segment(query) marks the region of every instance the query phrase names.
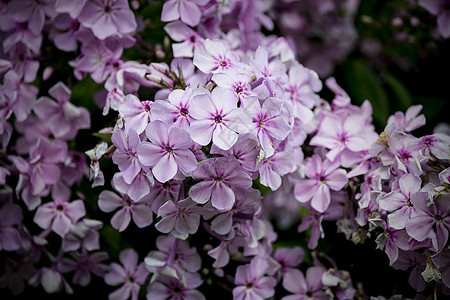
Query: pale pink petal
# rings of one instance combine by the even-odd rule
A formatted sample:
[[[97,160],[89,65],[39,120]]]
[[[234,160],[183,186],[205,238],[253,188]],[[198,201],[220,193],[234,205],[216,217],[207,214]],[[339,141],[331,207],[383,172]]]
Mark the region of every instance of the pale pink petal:
[[[311,201],[311,206],[317,211],[321,213],[323,213],[328,207],[330,203],[330,193],[329,188],[325,184],[321,184],[318,189],[316,194],[313,197]]]
[[[175,160],[174,156],[171,154],[167,154],[160,158],[160,159],[153,168],[152,171],[154,176],[159,182],[163,183],[171,179],[176,175],[178,168],[177,162]]]
[[[215,187],[212,192],[211,200],[211,204],[216,208],[219,210],[226,211],[231,209],[232,208],[235,201],[235,195],[231,188],[229,187],[225,184],[221,182],[215,183]]]
[[[105,212],[111,212],[118,208],[122,206],[123,201],[124,200],[115,193],[111,191],[102,191],[99,196],[99,199],[98,204],[100,209]]]
[[[116,212],[116,214],[112,217],[111,221],[111,225],[116,229],[119,231],[124,231],[128,226],[130,222],[131,218],[131,214],[130,209],[124,207],[124,208]]]
[[[317,183],[313,180],[303,180],[295,184],[294,193],[295,197],[299,202],[304,203],[310,200],[313,196],[313,195],[317,193],[319,187],[318,187]]]
[[[207,202],[210,199],[212,192],[214,186],[212,182],[207,182],[203,181],[196,184],[189,189],[189,195],[192,199],[194,201],[198,203],[203,204]]]
[[[149,225],[153,222],[153,214],[152,210],[148,205],[144,204],[137,204],[139,205],[134,205],[131,211],[133,220],[136,225],[140,228],[143,228]]]
[[[212,140],[214,144],[218,147],[223,150],[227,150],[231,148],[236,142],[238,138],[238,134],[234,131],[222,124],[218,124],[213,133]]]

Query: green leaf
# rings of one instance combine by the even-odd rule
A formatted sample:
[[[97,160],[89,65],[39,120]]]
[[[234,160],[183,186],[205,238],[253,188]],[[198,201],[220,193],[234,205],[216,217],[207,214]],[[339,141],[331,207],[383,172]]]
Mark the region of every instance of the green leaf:
[[[121,233],[110,225],[105,225],[101,230],[101,236],[108,245],[110,249],[111,249],[114,256],[118,255],[119,252],[121,248]]]
[[[410,107],[413,103],[411,94],[407,88],[397,77],[390,73],[385,73],[383,77],[384,81],[386,84],[391,90],[394,97],[393,101],[398,102],[400,105],[400,109],[403,111]]]
[[[374,121],[378,123],[378,125],[383,126],[386,122],[388,116],[390,112],[389,106],[388,97],[379,78],[375,72],[364,64],[362,60],[351,60],[344,64],[343,68],[344,70],[344,74],[352,99],[356,104],[361,105],[367,98],[372,104]]]
[[[92,113],[98,110],[98,108],[95,104],[94,99],[94,94],[103,88],[102,86],[96,83],[88,76],[82,80],[74,83],[71,88],[72,91],[71,100],[74,104],[78,106],[82,106],[88,109]]]
[[[93,136],[100,138],[110,143],[111,143],[111,138],[112,134],[105,134],[94,132],[96,133],[92,133]]]

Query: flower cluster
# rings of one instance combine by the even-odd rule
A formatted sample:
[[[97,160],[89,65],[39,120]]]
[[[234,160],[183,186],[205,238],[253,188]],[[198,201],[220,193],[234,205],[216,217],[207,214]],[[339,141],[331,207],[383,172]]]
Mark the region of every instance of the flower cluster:
[[[317,73],[296,60],[293,49],[284,37],[263,35],[262,28],[272,31],[274,24],[269,15],[270,5],[262,0],[231,1],[169,0],[160,6],[165,31],[172,40],[171,49],[156,50],[152,61],[127,59],[127,51],[147,45],[138,35],[149,23],[137,16],[140,1],[112,0],[53,1],[15,0],[0,5],[0,33],[2,40],[0,55],[0,141],[2,148],[0,155],[0,251],[5,254],[0,283],[15,295],[25,292],[27,286],[42,286],[46,293],[69,292],[91,284],[93,274],[110,286],[109,299],[137,299],[144,293],[148,299],[206,299],[207,289],[220,287],[234,299],[302,298],[348,299],[365,294],[353,286],[351,275],[317,247],[324,235],[322,221],[334,221],[347,238],[360,243],[373,233],[379,248],[387,253],[392,267],[404,270],[413,267],[410,283],[420,292],[428,286],[439,287],[439,293],[449,294],[448,256],[450,161],[450,137],[442,132],[417,138],[410,133],[426,123],[418,105],[390,117],[385,131],[378,135],[372,122],[372,106],[368,100],[358,107],[332,77],[324,83],[336,95],[330,102],[318,95],[324,87]],[[115,245],[108,233],[124,234],[132,230],[154,234],[144,250],[118,242],[112,251],[102,243]],[[293,227],[310,235],[306,247],[287,247],[279,242],[277,228]],[[76,82],[86,81],[95,86],[94,107],[76,99]],[[87,130],[102,140],[84,149]],[[71,57],[60,61],[50,56],[51,51]],[[66,83],[59,81],[66,68],[71,72]],[[91,124],[94,116],[110,120]],[[321,7],[324,14],[332,9]]]

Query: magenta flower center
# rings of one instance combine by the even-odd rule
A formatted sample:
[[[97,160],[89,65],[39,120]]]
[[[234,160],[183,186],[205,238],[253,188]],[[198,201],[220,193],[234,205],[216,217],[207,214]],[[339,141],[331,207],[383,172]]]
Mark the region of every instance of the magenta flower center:
[[[222,123],[223,120],[221,115],[216,115],[214,118],[215,123]]]
[[[408,162],[409,158],[411,158],[412,157],[410,153],[408,151],[402,150],[399,153],[399,159],[404,162]]]
[[[149,113],[151,109],[149,104],[147,103],[145,103],[144,106],[144,110],[148,113]]]
[[[165,148],[165,152],[166,150],[169,154],[173,154],[174,151],[172,150],[174,149],[169,146],[166,146]]]
[[[219,65],[222,67],[227,67],[228,66],[228,62],[225,60],[221,60],[220,62],[219,60]]]
[[[104,11],[105,13],[109,13],[111,11],[111,7],[108,5],[104,7]]]
[[[327,178],[323,175],[321,175],[319,176],[319,180],[321,183],[325,183],[326,179]]]
[[[241,95],[242,94],[244,90],[242,86],[238,86],[235,88],[235,92],[239,95]]]
[[[58,204],[56,207],[56,211],[59,212],[65,211],[64,210],[64,206],[62,204]]]
[[[424,139],[424,147],[426,148],[430,148],[432,146],[433,140],[431,137],[428,137]]]
[[[189,112],[188,113],[188,109],[183,107],[183,108],[180,109],[180,113],[183,117],[187,117]]]

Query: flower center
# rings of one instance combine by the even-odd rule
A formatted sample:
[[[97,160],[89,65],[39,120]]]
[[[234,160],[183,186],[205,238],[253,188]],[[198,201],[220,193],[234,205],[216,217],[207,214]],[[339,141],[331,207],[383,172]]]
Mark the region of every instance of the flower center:
[[[163,188],[167,190],[170,190],[171,186],[172,185],[168,182],[166,182],[163,184]]]
[[[228,66],[228,62],[225,60],[221,60],[220,62],[219,60],[219,65],[223,68]]]
[[[183,107],[183,108],[180,109],[180,113],[183,117],[187,117],[189,112],[188,113],[188,109]]]
[[[221,115],[216,115],[214,118],[215,123],[222,123],[223,120]]]
[[[58,212],[62,212],[64,210],[64,206],[62,204],[58,204],[56,207],[56,209]]]
[[[440,215],[435,215],[434,217],[436,221],[436,222],[440,222],[441,224],[443,221],[443,217]]]
[[[431,145],[432,147],[432,142],[433,142],[432,138],[428,137],[426,139],[425,137],[424,143],[424,147],[426,148],[430,148]]]
[[[323,175],[321,175],[319,176],[319,180],[321,183],[325,183],[326,179],[327,178]]]
[[[244,90],[242,86],[237,86],[235,90],[235,92],[239,95],[241,95],[242,94]]]
[[[174,149],[168,146],[166,146],[165,149],[169,154],[173,154],[174,151],[172,150]]]
[[[411,158],[412,157],[410,153],[407,151],[401,150],[403,151],[399,152],[399,159],[404,162],[408,162],[409,158]]]
[[[108,5],[104,7],[104,11],[105,13],[109,13],[111,11],[111,7]]]

